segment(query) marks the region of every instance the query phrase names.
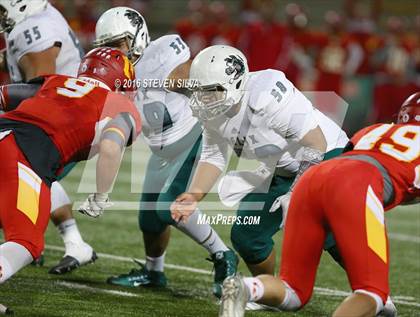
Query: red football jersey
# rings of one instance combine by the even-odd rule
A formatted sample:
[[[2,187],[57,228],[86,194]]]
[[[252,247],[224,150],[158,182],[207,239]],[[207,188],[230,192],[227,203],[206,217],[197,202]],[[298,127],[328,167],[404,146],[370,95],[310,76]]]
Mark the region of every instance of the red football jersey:
[[[361,130],[355,134],[351,140],[354,147],[352,151],[347,152],[343,155],[356,155],[361,154],[370,156],[374,158],[386,168],[392,180],[395,194],[392,203],[385,207],[387,210],[401,203],[409,201],[420,196],[420,124],[376,124]]]
[[[99,138],[106,124],[120,113],[126,113],[130,115],[135,130],[131,136],[133,142],[141,130],[140,116],[134,104],[126,97],[121,95],[68,76],[54,75],[47,77],[35,96],[24,101],[16,109],[1,116],[3,118],[31,124],[39,127],[48,135],[55,145],[61,156],[60,165],[63,166],[72,161],[87,159],[89,153],[99,142]]]

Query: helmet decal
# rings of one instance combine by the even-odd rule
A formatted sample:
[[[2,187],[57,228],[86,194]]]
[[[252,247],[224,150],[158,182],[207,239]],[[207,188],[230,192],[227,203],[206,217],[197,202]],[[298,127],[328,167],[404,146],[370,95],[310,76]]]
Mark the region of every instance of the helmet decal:
[[[142,17],[136,13],[137,12],[131,10],[127,10],[125,14],[123,15],[125,16],[129,19],[131,24],[133,27],[137,27],[141,28],[144,22],[143,21]]]
[[[123,56],[124,64],[124,74],[125,74],[127,78],[132,79],[134,78],[134,71],[132,63],[129,60],[126,56]]]
[[[226,61],[226,67],[225,72],[228,76],[229,75],[235,74],[233,79],[236,80],[240,78],[245,72],[245,67],[243,59],[238,55],[229,55],[229,57],[225,58],[224,61]]]

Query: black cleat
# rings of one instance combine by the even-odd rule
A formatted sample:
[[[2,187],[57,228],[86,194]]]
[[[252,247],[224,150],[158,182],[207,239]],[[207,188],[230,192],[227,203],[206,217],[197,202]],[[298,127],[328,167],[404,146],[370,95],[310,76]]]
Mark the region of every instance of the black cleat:
[[[14,312],[9,308],[1,304],[0,305],[0,316],[1,314],[8,315],[14,315]]]
[[[44,258],[44,254],[42,253],[38,258],[32,261],[31,265],[38,267],[42,267],[44,264],[45,259]]]
[[[50,274],[59,275],[67,273],[72,271],[76,269],[81,266],[78,260],[75,258],[71,256],[67,255],[68,256],[63,257],[58,264],[50,269],[48,273]],[[91,259],[86,263],[82,264],[84,265],[89,264],[95,262],[98,258],[95,251],[93,251]]]

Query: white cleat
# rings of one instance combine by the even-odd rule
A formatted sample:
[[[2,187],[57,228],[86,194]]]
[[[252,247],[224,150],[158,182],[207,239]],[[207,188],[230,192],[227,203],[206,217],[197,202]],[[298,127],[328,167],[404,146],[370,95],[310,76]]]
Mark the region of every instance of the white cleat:
[[[95,262],[97,260],[97,256],[95,252],[90,245],[84,242],[81,244],[75,244],[70,242],[66,244],[66,252],[63,258],[59,262],[56,266],[52,267],[49,271],[50,274],[64,274],[72,271],[76,269],[81,266],[91,263]]]
[[[94,252],[92,247],[88,244],[84,242],[80,244],[76,244],[71,242],[67,242],[69,243],[66,243],[66,251],[64,257],[69,256],[74,258],[82,265],[89,263],[92,257],[93,252]]]
[[[249,298],[249,292],[241,276],[237,275],[226,278],[223,284],[223,288],[222,293],[221,304],[219,312],[219,317],[243,317],[245,313],[245,308]]]
[[[266,311],[281,312],[281,310],[279,308],[266,305],[254,302],[247,302],[245,310],[248,311]]]
[[[397,317],[398,315],[396,307],[392,301],[390,296],[388,296],[387,300],[383,309],[382,310],[377,316],[384,317]]]

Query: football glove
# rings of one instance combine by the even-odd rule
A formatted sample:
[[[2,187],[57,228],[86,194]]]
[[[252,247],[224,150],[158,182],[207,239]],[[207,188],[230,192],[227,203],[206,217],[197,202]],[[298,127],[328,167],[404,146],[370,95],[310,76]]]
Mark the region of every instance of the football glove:
[[[283,216],[282,217],[282,221],[279,228],[283,228],[285,223],[289,206],[292,192],[290,191],[285,194],[281,196],[280,196],[275,200],[270,209],[269,212],[274,212],[281,208]]]
[[[96,193],[94,194],[90,194],[84,203],[79,207],[78,211],[83,214],[96,218],[102,215],[105,209],[110,207],[114,204],[113,203],[109,201],[108,194],[104,193]]]

